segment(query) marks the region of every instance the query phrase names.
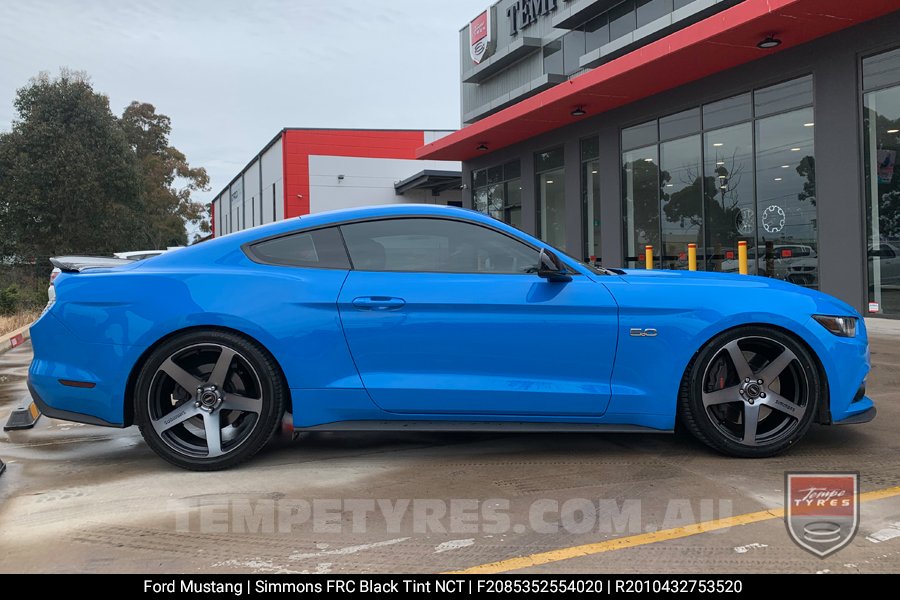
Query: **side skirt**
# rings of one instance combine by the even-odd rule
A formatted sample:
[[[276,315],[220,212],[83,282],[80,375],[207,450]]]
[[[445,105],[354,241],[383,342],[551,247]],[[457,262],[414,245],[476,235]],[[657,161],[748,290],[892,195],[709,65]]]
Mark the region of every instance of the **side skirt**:
[[[662,430],[634,425],[559,423],[525,422],[482,422],[460,421],[373,421],[350,421],[330,423],[308,427],[299,427],[294,431],[402,431],[425,432],[569,432],[615,433],[673,433],[673,430]]]

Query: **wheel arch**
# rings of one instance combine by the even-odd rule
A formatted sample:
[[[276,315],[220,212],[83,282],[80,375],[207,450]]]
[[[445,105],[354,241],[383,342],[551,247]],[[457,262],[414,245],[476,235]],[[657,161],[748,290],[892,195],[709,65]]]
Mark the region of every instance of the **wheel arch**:
[[[802,346],[812,357],[823,387],[823,400],[817,408],[817,412],[814,422],[822,424],[831,424],[830,399],[830,388],[827,373],[818,354],[805,338],[788,328],[776,324],[765,322],[749,322],[730,326],[714,332],[704,341],[690,357],[684,368],[680,384],[689,378],[692,367],[699,354],[716,338],[731,331],[747,327],[756,327],[765,329],[776,330],[780,333],[789,337]],[[676,402],[676,423],[680,423],[680,413],[683,409],[680,402]]]
[[[124,427],[135,425],[135,404],[134,393],[138,377],[144,365],[154,351],[161,345],[178,336],[193,332],[207,332],[211,331],[228,333],[239,336],[257,345],[268,354],[277,368],[283,384],[283,388],[286,392],[285,405],[285,411],[289,413],[293,411],[292,395],[282,365],[267,347],[255,337],[243,331],[230,327],[218,325],[195,325],[170,332],[150,344],[133,365],[126,382],[123,404]]]

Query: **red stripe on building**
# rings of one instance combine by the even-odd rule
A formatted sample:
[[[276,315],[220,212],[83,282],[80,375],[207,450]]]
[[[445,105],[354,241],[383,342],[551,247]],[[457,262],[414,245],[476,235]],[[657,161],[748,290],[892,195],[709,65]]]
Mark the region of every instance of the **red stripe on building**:
[[[288,218],[310,214],[310,200],[309,156],[327,156],[396,159],[415,159],[417,150],[424,145],[424,131],[356,130],[288,130],[283,135],[284,216]]]

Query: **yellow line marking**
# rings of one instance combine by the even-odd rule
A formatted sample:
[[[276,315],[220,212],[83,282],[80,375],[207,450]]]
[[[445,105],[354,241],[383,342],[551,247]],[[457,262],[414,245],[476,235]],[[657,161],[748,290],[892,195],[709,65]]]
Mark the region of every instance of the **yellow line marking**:
[[[783,518],[784,509],[770,509],[726,518],[702,522],[680,527],[554,550],[507,559],[450,572],[450,574],[494,574],[533,567],[546,564],[665,541],[689,537],[700,534],[723,529]],[[860,503],[900,496],[900,486],[860,493]]]

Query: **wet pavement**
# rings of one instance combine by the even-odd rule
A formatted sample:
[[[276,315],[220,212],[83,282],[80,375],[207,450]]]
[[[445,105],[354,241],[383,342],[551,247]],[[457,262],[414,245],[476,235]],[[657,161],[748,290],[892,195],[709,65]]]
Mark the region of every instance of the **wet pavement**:
[[[869,389],[879,408],[878,419],[864,426],[828,428],[816,426],[804,442],[785,456],[763,460],[736,460],[715,455],[686,435],[506,434],[315,434],[292,441],[282,439],[248,463],[232,471],[208,474],[181,471],[160,460],[145,446],[137,429],[105,429],[42,418],[32,431],[0,433],[0,457],[9,467],[0,478],[0,572],[193,572],[220,571],[258,573],[329,572],[431,572],[462,569],[505,559],[661,530],[676,531],[685,524],[782,507],[785,470],[860,470],[863,492],[900,487],[900,337],[877,335],[872,344],[874,367]],[[668,539],[584,556],[562,553],[561,560],[528,569],[537,572],[900,572],[900,494],[863,503],[859,535],[844,549],[826,559],[815,558],[792,543],[778,517],[711,533]],[[0,356],[0,422],[26,397],[25,374],[32,352],[28,344]]]

